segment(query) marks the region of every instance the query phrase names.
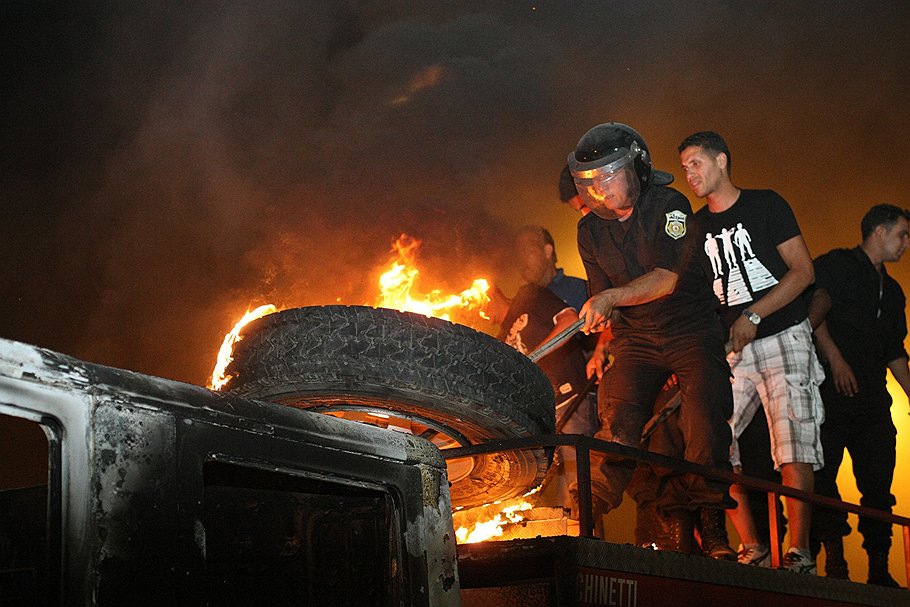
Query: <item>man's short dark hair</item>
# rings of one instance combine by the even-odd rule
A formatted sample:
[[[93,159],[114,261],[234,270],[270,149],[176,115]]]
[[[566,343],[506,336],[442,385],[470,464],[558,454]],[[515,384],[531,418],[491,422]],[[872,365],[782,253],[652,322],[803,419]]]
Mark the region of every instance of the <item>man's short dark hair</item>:
[[[558,187],[559,195],[560,199],[563,203],[567,203],[571,199],[578,195],[577,189],[573,177],[567,164],[566,163],[561,172]]]
[[[682,153],[686,148],[696,146],[700,147],[716,155],[723,152],[727,158],[727,174],[731,173],[732,160],[729,148],[724,140],[718,133],[711,131],[701,131],[686,137],[678,147],[678,152]]]
[[[542,244],[543,245],[550,245],[553,249],[553,261],[556,262],[556,255],[555,242],[550,232],[541,226],[533,225],[524,225],[519,230],[519,235],[527,233],[535,235]]]
[[[878,226],[883,226],[889,229],[893,227],[897,220],[901,217],[910,220],[910,211],[898,207],[890,204],[879,204],[871,208],[864,216],[861,221],[861,229],[863,242],[875,231]]]

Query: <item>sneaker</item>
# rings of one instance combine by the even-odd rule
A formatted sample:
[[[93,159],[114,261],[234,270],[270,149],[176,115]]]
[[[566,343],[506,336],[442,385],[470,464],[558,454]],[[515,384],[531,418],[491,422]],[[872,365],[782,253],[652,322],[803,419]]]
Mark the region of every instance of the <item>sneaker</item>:
[[[791,547],[783,557],[783,568],[794,572],[812,575],[817,575],[816,563],[808,550]]]
[[[741,564],[762,567],[770,567],[771,560],[770,549],[767,545],[761,544],[747,544],[745,545],[740,545],[737,557],[737,562]]]

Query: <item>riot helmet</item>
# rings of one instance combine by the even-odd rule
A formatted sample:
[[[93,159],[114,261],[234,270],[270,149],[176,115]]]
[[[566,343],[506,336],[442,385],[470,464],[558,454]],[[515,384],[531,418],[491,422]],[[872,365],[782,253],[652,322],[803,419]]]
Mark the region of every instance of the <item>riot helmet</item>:
[[[605,123],[590,129],[579,141],[575,149],[568,157],[568,165],[574,179],[578,193],[589,208],[599,216],[608,219],[624,216],[651,183],[652,171],[650,154],[644,139],[632,127],[619,123]]]

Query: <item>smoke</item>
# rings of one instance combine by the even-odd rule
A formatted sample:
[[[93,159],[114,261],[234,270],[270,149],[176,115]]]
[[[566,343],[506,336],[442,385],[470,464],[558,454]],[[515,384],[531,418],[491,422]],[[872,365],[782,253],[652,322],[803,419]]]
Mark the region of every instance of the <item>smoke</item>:
[[[507,245],[512,227],[539,222],[555,233],[563,263],[572,263],[575,216],[556,202],[556,180],[566,154],[589,126],[608,120],[626,121],[645,135],[659,168],[676,169],[675,145],[689,132],[709,128],[725,133],[733,149],[734,175],[743,186],[777,188],[791,201],[815,251],[853,242],[853,231],[831,243],[834,228],[853,227],[869,203],[900,200],[897,184],[887,178],[896,158],[907,157],[910,125],[905,111],[908,53],[901,40],[909,9],[868,4],[707,2],[573,3],[293,2],[190,4],[165,2],[64,13],[50,3],[5,3],[0,57],[7,91],[0,104],[3,275],[8,277],[0,315],[0,335],[43,345],[91,360],[198,383],[204,382],[220,339],[247,307],[270,302],[282,306],[372,303],[378,269],[389,260],[391,243],[403,232],[424,241],[418,257],[426,284],[457,292],[481,275],[514,286]]]

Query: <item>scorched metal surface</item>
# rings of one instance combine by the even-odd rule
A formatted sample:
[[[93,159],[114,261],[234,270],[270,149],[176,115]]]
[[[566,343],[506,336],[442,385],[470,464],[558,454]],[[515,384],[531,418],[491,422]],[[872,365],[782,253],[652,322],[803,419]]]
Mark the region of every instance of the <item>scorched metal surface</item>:
[[[83,362],[51,351],[0,339],[0,422],[15,419],[39,426],[47,437],[47,485],[35,488],[1,488],[0,507],[22,509],[26,499],[41,537],[25,537],[12,531],[24,518],[11,511],[0,512],[0,604],[101,605],[237,605],[260,604],[305,605],[458,606],[459,592],[445,463],[436,448],[421,439],[292,408],[215,393],[199,387]],[[25,544],[42,547],[29,562],[21,562]],[[28,581],[13,590],[13,579]]]

